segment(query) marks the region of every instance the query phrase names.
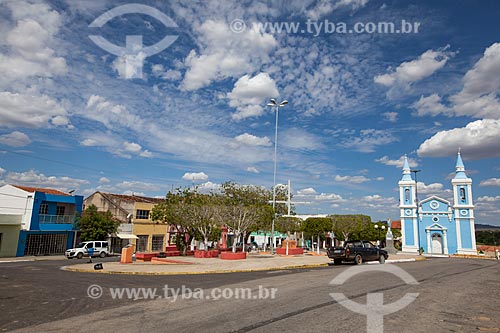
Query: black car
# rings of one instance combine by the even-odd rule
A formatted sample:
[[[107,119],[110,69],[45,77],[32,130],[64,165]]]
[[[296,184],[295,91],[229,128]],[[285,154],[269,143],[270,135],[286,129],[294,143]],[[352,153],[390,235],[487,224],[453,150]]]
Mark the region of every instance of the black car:
[[[366,261],[379,261],[382,265],[388,257],[387,251],[381,249],[377,246],[373,245],[371,242],[363,240],[358,240],[354,241],[349,241],[345,242],[343,246],[339,247],[331,247],[327,250],[327,254],[329,258],[333,259],[335,265],[341,264],[343,262],[353,262],[356,264],[360,264]]]

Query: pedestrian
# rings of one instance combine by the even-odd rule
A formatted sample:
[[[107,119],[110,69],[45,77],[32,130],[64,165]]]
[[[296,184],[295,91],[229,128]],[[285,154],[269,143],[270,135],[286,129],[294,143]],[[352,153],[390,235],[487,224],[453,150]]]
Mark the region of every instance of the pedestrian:
[[[500,260],[500,253],[497,248],[496,250],[495,248],[495,255],[497,260]]]
[[[89,255],[89,259],[88,263],[92,263],[92,256],[94,253],[94,249],[95,248],[91,247],[87,249],[88,255]]]

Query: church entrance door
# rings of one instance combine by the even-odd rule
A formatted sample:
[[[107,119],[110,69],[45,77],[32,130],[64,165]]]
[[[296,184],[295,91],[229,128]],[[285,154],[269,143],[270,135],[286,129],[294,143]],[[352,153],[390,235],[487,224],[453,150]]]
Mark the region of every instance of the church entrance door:
[[[443,252],[442,236],[440,234],[436,233],[435,232],[432,236],[432,253],[435,254],[442,254]]]

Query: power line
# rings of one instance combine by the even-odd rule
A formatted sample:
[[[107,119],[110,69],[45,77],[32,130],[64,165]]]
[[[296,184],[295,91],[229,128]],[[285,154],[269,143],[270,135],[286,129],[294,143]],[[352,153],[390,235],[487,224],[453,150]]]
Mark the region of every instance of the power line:
[[[74,163],[56,160],[39,156],[34,156],[29,154],[13,151],[8,149],[2,148],[0,151],[5,151],[5,152],[29,158],[41,160],[57,164],[65,165],[74,167],[82,169],[86,169],[92,171],[105,174],[116,174],[116,171],[107,170],[103,169],[98,169],[79,164],[74,164]],[[140,181],[144,179],[146,180],[159,181],[165,181],[165,179],[157,178],[153,177],[141,176],[140,179],[136,177],[132,177],[124,175],[120,175],[119,178],[131,180],[136,181]],[[173,186],[173,184],[169,184]]]

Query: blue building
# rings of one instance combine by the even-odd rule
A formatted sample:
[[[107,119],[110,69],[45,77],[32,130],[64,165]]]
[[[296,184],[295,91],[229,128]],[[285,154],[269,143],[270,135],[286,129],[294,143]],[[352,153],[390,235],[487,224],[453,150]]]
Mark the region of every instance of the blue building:
[[[456,173],[451,182],[453,190],[453,203],[437,196],[431,196],[420,201],[416,198],[418,193],[416,182],[412,177],[410,168],[406,156],[404,162],[402,178],[399,182],[400,196],[400,207],[402,242],[402,251],[416,253],[420,248],[427,254],[477,254],[475,237],[474,216],[474,207],[472,199],[472,179],[467,177],[462,159],[459,151],[456,164]]]
[[[16,215],[21,216],[21,222],[17,247],[16,256],[63,254],[66,249],[73,247],[77,232],[75,223],[82,212],[83,196],[71,195],[58,190],[12,185],[5,185],[0,188],[0,214]]]

